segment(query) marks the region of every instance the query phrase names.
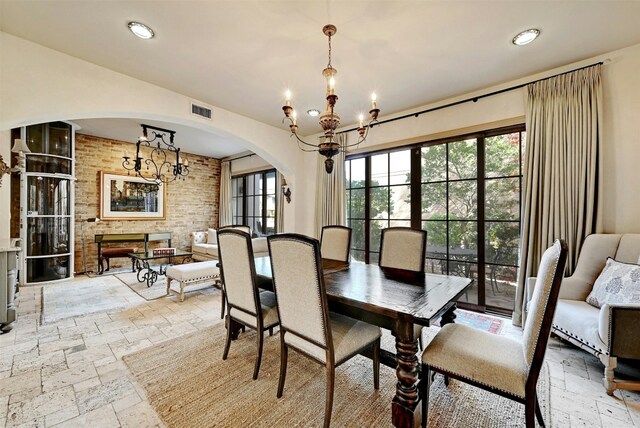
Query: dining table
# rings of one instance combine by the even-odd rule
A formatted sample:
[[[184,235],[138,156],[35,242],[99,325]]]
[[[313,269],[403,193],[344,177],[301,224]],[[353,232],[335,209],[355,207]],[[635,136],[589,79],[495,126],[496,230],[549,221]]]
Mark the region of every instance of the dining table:
[[[414,325],[428,327],[439,321],[440,325],[454,322],[456,303],[473,281],[467,278],[435,274],[426,274],[380,268],[379,266],[357,262],[346,263],[334,260],[322,259],[322,265],[327,298],[330,310],[390,330],[396,340],[396,354],[381,350],[381,362],[395,369],[397,378],[396,391],[392,401],[392,424],[397,427],[420,427],[421,410],[418,386],[420,367],[418,339],[414,332]],[[259,287],[273,290],[271,263],[269,257],[259,257],[254,260]]]

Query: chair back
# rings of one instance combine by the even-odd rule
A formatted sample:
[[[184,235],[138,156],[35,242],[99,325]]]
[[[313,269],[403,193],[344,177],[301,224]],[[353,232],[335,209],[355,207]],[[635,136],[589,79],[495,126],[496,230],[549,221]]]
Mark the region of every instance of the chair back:
[[[243,225],[225,225],[227,226],[222,226],[217,230],[221,230],[230,229],[242,231],[250,235],[251,235],[251,230],[249,226]]]
[[[218,231],[218,245],[219,259],[221,263],[221,274],[229,307],[233,307],[257,317],[259,299],[256,284],[255,268],[251,238],[248,233],[230,228],[226,228]]]
[[[383,268],[391,268],[423,273],[425,269],[425,258],[427,231],[405,227],[392,227],[381,230],[380,253],[380,257],[379,266]]]
[[[527,389],[534,388],[543,360],[551,330],[551,326],[556,308],[560,287],[565,268],[567,256],[567,244],[561,240],[556,240],[553,245],[544,252],[539,267],[535,287],[523,333],[523,351],[525,360],[530,369],[529,378],[527,382]],[[533,386],[528,384],[531,379]]]
[[[319,242],[315,239],[297,234],[279,234],[268,237],[274,287],[278,304],[278,312],[281,328],[286,333],[292,333],[308,341],[326,349],[331,342],[331,332],[328,322],[328,308],[320,255]]]
[[[324,259],[328,259],[349,262],[349,253],[352,233],[352,229],[348,227],[337,225],[332,225],[322,227],[321,240],[321,257]]]

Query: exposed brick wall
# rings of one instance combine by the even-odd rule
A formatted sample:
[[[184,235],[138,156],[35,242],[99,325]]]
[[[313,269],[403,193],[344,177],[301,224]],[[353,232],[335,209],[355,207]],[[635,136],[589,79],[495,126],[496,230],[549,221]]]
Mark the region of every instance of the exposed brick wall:
[[[86,247],[87,270],[97,271],[97,246],[94,242],[94,235],[101,233],[125,233],[171,231],[173,235],[172,246],[181,249],[190,248],[190,232],[210,228],[217,228],[220,186],[220,160],[191,154],[187,154],[190,172],[185,181],[179,180],[167,184],[165,220],[110,220],[83,224]],[[135,146],[129,143],[80,134],[76,134],[75,158],[76,162],[75,203],[75,271],[82,272],[82,248],[80,220],[100,216],[100,171],[110,173],[127,174],[122,165],[122,157],[124,153],[132,157],[135,153]],[[111,267],[129,265],[126,259],[112,259]],[[142,248],[142,243],[125,244]],[[149,246],[167,246],[164,242]]]

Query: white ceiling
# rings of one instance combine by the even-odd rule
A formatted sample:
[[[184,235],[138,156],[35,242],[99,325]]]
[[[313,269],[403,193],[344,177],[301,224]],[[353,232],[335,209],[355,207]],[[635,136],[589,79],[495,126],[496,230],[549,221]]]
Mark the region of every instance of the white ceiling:
[[[368,112],[370,92],[376,91],[382,116],[540,72],[640,42],[640,1],[395,1],[373,0],[349,1],[148,1],[0,0],[1,30],[122,73],[165,87],[193,98],[282,128],[283,93],[289,87],[293,94],[293,105],[299,112],[324,107],[324,81],[320,71],[327,65],[327,40],[320,29],[329,22],[339,29],[333,40],[333,66],[338,70],[336,92],[339,97],[337,108],[344,124],[354,123],[359,112]],[[185,143],[183,150],[218,157],[245,149],[235,143],[201,131],[182,128],[176,135],[176,142],[206,139],[205,152],[191,150]],[[76,121],[88,131],[99,132],[101,136],[134,142],[140,131],[124,136],[124,121]],[[516,47],[510,43],[514,34],[531,27],[542,29],[540,38],[526,47]],[[154,29],[157,37],[147,41],[134,37],[127,29],[127,21],[140,20]],[[301,135],[320,131],[315,119],[303,117],[299,121]]]

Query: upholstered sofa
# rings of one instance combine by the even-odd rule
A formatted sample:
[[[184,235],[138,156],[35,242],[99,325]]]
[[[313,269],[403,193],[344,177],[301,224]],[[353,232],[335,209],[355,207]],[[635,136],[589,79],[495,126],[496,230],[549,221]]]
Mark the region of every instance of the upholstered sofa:
[[[608,394],[612,395],[615,389],[640,389],[640,381],[623,381],[614,377],[614,370],[618,364],[618,358],[636,367],[640,358],[640,304],[602,304],[599,309],[586,301],[596,281],[603,270],[609,257],[619,262],[637,264],[640,256],[640,234],[594,234],[587,237],[583,244],[575,271],[572,276],[563,279],[553,324],[553,331],[556,335],[598,357],[605,367],[603,381]],[[530,277],[527,286],[528,296],[532,295],[534,280]]]
[[[198,261],[217,260],[218,256],[217,233],[216,229],[208,229],[208,231],[197,231],[191,233],[191,240],[193,259]],[[252,244],[255,257],[269,256],[267,240],[266,237],[260,237],[258,238],[252,238]]]

